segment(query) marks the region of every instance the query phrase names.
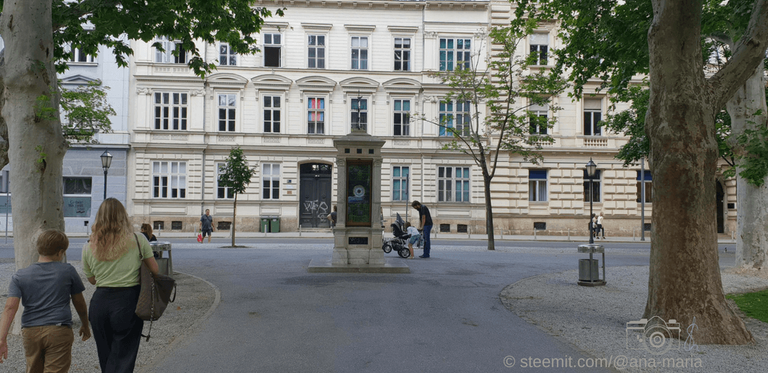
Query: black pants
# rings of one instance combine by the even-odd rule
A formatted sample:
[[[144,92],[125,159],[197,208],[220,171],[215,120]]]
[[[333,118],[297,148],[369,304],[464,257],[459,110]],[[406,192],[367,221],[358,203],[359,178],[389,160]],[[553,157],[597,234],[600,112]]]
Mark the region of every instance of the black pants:
[[[92,297],[89,309],[89,319],[91,324],[93,336],[97,346],[99,361],[102,373],[133,373],[138,352],[143,325],[143,321],[135,315],[135,311],[141,286],[127,288],[98,288]]]

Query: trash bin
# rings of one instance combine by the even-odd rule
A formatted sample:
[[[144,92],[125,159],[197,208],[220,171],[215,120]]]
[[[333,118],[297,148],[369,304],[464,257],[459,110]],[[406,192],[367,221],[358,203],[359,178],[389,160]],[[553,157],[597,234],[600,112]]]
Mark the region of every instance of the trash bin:
[[[280,218],[276,216],[272,217],[271,216],[270,232],[275,233],[280,232]]]
[[[594,281],[599,280],[599,267],[597,259],[579,259],[579,281]]]
[[[270,218],[268,217],[262,217],[260,226],[261,228],[261,232],[267,233],[265,232],[270,232]]]

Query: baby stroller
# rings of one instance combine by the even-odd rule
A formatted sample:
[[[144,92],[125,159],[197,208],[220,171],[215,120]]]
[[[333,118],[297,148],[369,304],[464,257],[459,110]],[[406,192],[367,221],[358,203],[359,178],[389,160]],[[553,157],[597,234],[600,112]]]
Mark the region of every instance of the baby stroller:
[[[389,253],[393,250],[397,251],[398,255],[403,258],[407,258],[410,257],[410,252],[408,246],[408,239],[412,236],[404,231],[404,222],[398,212],[397,214],[395,222],[391,224],[392,232],[394,237],[390,239],[385,239],[382,248],[385,253]],[[420,239],[414,247],[415,249],[418,245],[420,249],[422,240]]]

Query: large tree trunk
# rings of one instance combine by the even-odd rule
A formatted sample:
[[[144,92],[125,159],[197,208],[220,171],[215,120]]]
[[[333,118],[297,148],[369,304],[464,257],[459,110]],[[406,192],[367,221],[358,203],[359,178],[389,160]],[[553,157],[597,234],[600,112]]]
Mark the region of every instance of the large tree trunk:
[[[644,318],[658,316],[665,320],[676,319],[684,329],[695,321],[697,327],[694,337],[698,344],[743,344],[753,340],[741,319],[735,315],[726,303],[723,293],[718,258],[715,212],[715,178],[718,153],[714,122],[716,101],[703,74],[703,63],[700,40],[701,2],[696,0],[653,0],[654,18],[649,33],[650,69],[650,104],[646,119],[646,130],[650,140],[654,180],[653,184],[654,206],[648,297]]]
[[[0,33],[5,41],[4,90],[2,98],[2,115],[7,125],[9,144],[8,154],[11,167],[10,185],[13,207],[15,262],[17,269],[24,268],[37,261],[36,239],[40,232],[49,229],[64,230],[62,188],[62,163],[66,148],[58,118],[58,96],[53,56],[51,0],[6,0],[0,20]]]
[[[737,174],[737,234],[736,267],[748,267],[768,271],[768,176],[761,187],[754,186]],[[768,126],[768,108],[766,104],[764,71],[764,65],[760,64],[747,81],[727,103],[727,109],[731,119],[731,139],[730,144],[736,154],[742,155],[744,151],[735,138],[743,134],[748,129],[756,129],[760,126]]]

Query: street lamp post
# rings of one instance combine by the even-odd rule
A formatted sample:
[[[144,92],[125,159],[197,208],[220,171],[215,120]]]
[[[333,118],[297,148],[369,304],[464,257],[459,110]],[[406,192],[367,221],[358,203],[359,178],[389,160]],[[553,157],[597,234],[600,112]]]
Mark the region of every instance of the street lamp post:
[[[593,181],[592,181],[596,171],[597,165],[593,161],[591,157],[590,160],[586,165],[586,169],[589,180],[590,187],[589,194],[590,207],[589,224],[589,243],[594,245],[593,230],[594,230],[593,223]]]
[[[104,173],[104,200],[106,200],[107,196],[107,181],[108,169],[110,168],[113,156],[107,151],[109,150],[105,150],[103,154],[100,156]]]

